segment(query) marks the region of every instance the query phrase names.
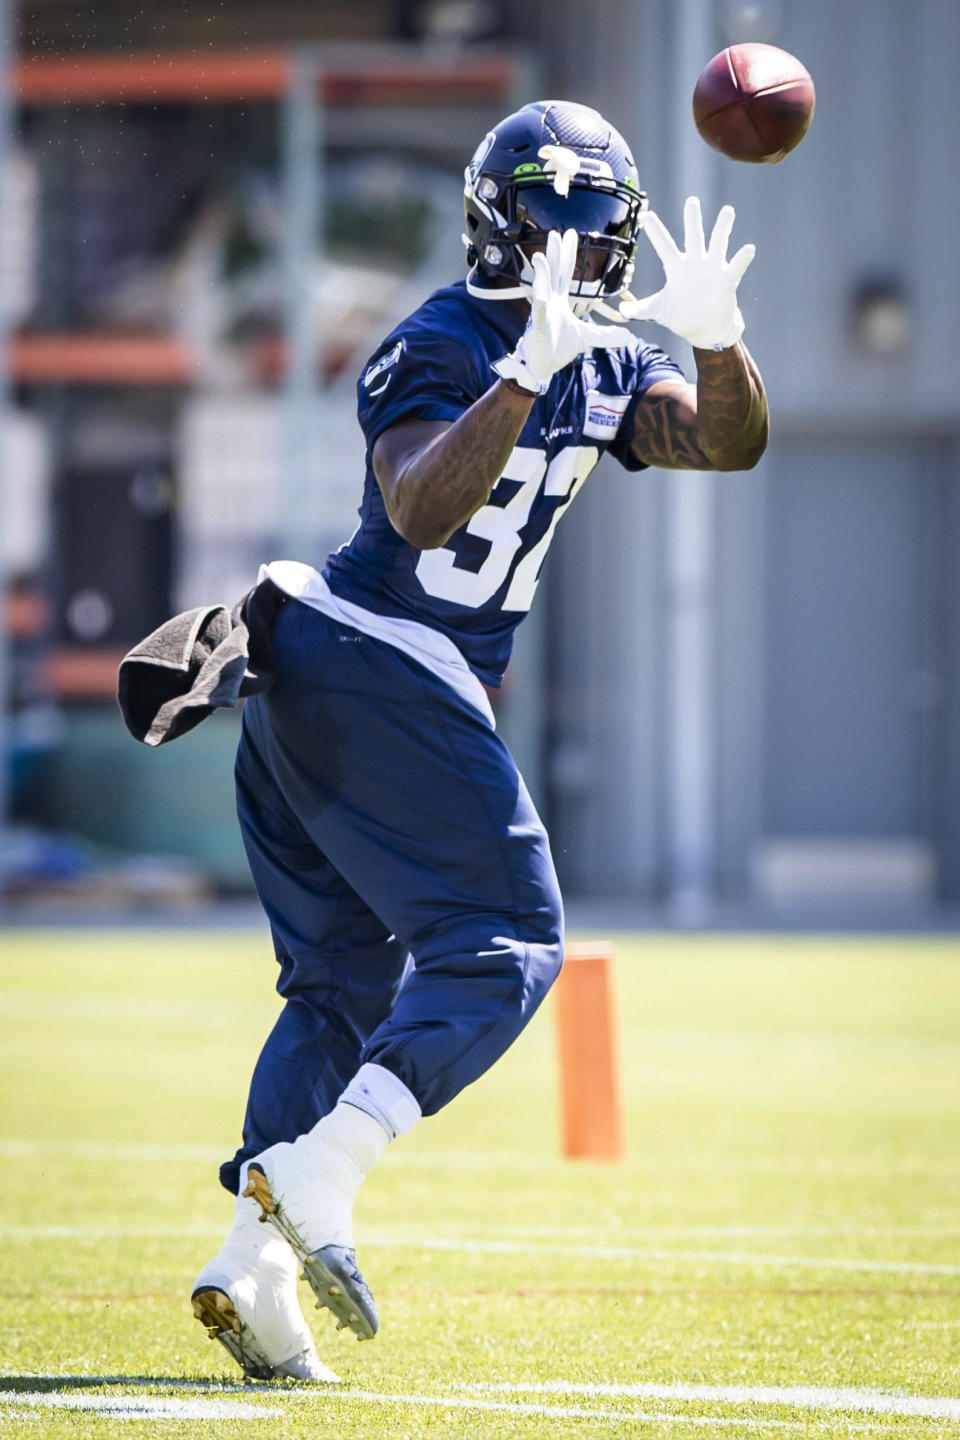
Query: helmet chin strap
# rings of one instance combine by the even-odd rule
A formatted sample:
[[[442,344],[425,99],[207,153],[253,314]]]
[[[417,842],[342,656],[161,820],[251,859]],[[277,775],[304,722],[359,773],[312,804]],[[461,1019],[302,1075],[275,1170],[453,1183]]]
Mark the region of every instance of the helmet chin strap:
[[[469,271],[466,278],[466,286],[468,293],[477,298],[488,300],[510,300],[521,299],[530,301],[531,297],[530,287],[524,284],[506,287],[483,286],[475,283],[474,278],[478,273],[478,266],[474,265]]]
[[[511,300],[522,299],[529,302],[532,297],[532,273],[530,283],[521,278],[521,284],[504,287],[483,286],[474,282],[480,268],[475,264],[469,271],[466,277],[467,292],[476,298],[487,300]],[[621,318],[605,307],[604,300],[601,294],[584,295],[571,292],[570,297],[571,308],[576,318],[583,318],[596,309],[617,318]],[[591,282],[599,287],[602,281]]]
[[[595,310],[603,302],[599,296],[585,297],[571,298],[570,302],[572,311],[577,318],[584,318]]]

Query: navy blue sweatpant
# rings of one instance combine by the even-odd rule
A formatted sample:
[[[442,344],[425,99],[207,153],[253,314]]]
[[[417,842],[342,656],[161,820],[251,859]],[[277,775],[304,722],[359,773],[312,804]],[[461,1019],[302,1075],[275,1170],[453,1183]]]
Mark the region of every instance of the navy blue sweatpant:
[[[446,684],[401,651],[291,599],[278,614],[274,636],[279,678],[270,692],[246,701],[236,767],[238,814],[252,874],[271,927],[280,973],[278,988],[286,1003],[253,1071],[241,1150],[220,1170],[224,1186],[236,1192],[241,1163],[275,1142],[293,1140],[329,1111],[362,1062],[376,1062],[399,1076],[430,1115],[495,1062],[527,1023],[559,971],[562,955],[562,908],[547,837],[511,756],[484,716]]]

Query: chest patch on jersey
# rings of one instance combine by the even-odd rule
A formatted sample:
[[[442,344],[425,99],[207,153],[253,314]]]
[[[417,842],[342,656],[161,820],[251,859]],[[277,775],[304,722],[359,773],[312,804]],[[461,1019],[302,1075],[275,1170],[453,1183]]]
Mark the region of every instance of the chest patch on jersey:
[[[628,404],[631,397],[626,395],[609,395],[596,391],[589,391],[587,395],[587,411],[582,433],[584,437],[612,441],[616,435]]]

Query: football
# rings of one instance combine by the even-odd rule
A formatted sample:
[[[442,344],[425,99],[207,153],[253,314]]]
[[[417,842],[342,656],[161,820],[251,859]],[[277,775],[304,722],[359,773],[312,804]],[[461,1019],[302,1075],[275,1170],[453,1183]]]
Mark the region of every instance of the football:
[[[693,111],[696,128],[706,142],[732,160],[755,163],[778,163],[800,143],[810,127],[815,107],[815,88],[809,72],[795,56],[777,47],[761,43],[732,44],[713,57],[701,73],[694,89]]]

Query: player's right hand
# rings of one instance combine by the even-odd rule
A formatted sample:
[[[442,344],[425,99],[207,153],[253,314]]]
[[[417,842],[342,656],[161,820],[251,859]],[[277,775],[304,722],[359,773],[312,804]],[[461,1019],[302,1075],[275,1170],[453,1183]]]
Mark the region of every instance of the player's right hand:
[[[594,346],[615,347],[624,345],[624,332],[615,325],[601,325],[575,315],[570,304],[569,290],[576,265],[579,240],[578,232],[571,228],[562,235],[555,231],[549,232],[545,253],[537,252],[532,257],[533,272],[531,310],[527,326],[515,350],[509,355],[494,363],[493,368],[502,378],[511,379],[534,394],[544,394],[554,373],[569,364],[586,349]]]

